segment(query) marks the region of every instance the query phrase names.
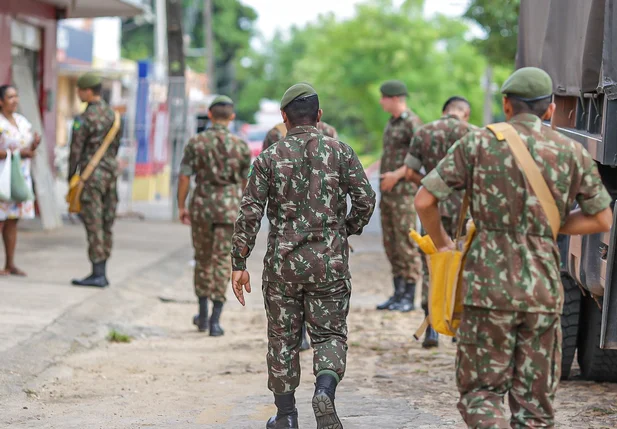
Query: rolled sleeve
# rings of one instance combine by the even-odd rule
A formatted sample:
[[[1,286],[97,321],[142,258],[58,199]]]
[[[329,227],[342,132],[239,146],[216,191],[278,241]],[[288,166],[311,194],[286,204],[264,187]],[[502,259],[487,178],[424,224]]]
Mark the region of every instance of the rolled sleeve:
[[[246,258],[242,257],[236,256],[232,254],[232,270],[235,271],[245,271],[246,269]]]
[[[435,169],[423,178],[421,182],[425,189],[426,189],[439,200],[444,200],[452,194],[454,190],[445,182],[436,169]]]
[[[195,173],[190,165],[182,164],[180,167],[180,172],[179,170],[180,175],[189,176],[191,176]]]
[[[422,167],[422,163],[419,159],[414,156],[410,154],[407,154],[405,158],[404,164],[409,168],[417,172],[419,172],[420,171]]]
[[[611,198],[609,194],[606,189],[602,189],[600,193],[589,199],[585,200],[578,199],[579,204],[583,213],[592,216],[609,207],[611,203]]]

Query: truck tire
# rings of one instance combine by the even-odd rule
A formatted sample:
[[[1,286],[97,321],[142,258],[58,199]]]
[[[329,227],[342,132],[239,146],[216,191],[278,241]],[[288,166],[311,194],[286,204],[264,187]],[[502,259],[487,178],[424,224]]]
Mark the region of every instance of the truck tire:
[[[617,350],[605,350],[599,348],[601,328],[601,311],[594,299],[589,296],[584,296],[582,300],[578,342],[578,362],[584,379],[594,381],[617,382]]]
[[[563,338],[562,343],[562,365],[561,380],[569,380],[571,368],[577,348],[577,342],[579,327],[579,318],[581,307],[581,302],[582,294],[578,285],[574,279],[568,273],[561,273],[561,279],[564,290],[564,304],[561,322]]]

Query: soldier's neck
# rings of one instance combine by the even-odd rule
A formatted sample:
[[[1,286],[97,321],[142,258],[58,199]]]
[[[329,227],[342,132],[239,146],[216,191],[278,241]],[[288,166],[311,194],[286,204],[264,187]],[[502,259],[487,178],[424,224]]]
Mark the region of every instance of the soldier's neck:
[[[100,102],[101,100],[101,96],[94,96],[89,100],[89,104],[95,104]]]
[[[219,126],[228,127],[230,122],[231,121],[213,120],[211,121],[212,125],[213,126],[217,125]]]
[[[393,117],[393,118],[398,119],[408,108],[406,104],[404,103],[394,107],[391,113]]]

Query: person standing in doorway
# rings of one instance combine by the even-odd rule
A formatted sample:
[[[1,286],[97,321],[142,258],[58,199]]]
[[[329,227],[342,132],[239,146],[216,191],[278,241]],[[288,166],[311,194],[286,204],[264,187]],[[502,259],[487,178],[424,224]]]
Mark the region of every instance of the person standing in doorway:
[[[21,158],[21,172],[33,196],[33,183],[31,173],[31,159],[35,156],[36,150],[40,143],[41,139],[40,135],[32,131],[32,126],[28,120],[17,112],[19,101],[17,89],[11,85],[2,85],[0,89],[0,159],[6,159],[8,151],[19,154]],[[35,215],[34,200],[19,203],[13,202],[0,202],[0,225],[5,251],[5,267],[0,272],[0,276],[12,275],[23,276],[27,274],[15,265],[15,257],[18,223],[20,219],[33,219]]]

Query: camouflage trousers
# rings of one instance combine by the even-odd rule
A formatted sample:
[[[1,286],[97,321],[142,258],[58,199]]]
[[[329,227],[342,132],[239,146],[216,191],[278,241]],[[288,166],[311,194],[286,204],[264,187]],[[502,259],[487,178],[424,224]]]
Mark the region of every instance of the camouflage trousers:
[[[429,287],[430,285],[428,264],[427,259],[425,255],[423,255],[422,260],[423,267],[422,288],[422,299],[421,303],[423,308],[427,306],[428,304]],[[455,239],[457,225],[453,224],[453,219],[449,217],[442,217],[442,223],[446,232],[450,235],[451,238]],[[423,229],[423,236],[425,233]]]
[[[231,262],[230,258],[231,242],[234,226],[230,224],[214,224],[198,220],[193,216],[191,223],[193,245],[195,252],[194,286],[197,297],[209,298],[213,301],[226,302],[226,290],[230,281],[231,271]]]
[[[383,243],[387,257],[391,265],[393,277],[401,277],[410,282],[418,283],[421,279],[423,274],[422,255],[416,244],[409,238],[409,228],[416,228],[416,214],[413,202],[413,195],[382,195],[380,202],[380,210],[383,239]]]
[[[95,170],[95,172],[85,184],[81,196],[81,209],[80,216],[86,230],[88,245],[88,252],[89,258],[92,263],[98,263],[108,260],[111,254],[113,241],[112,230],[116,215],[117,203],[118,203],[116,177],[108,172]]]
[[[561,327],[559,314],[534,313],[499,311],[466,306],[458,333],[458,348],[456,362],[456,380],[460,395],[458,407],[468,427],[494,429],[509,428],[554,428],[554,410],[552,405],[561,375]],[[507,392],[512,415],[509,425],[504,413],[503,401]]]
[[[335,372],[341,380],[345,374],[347,349],[347,318],[351,293],[351,284],[349,280],[340,280],[329,283],[293,284],[263,282],[263,292],[268,325],[268,347],[267,360],[269,389],[276,394],[292,392],[299,386],[301,372],[299,354],[302,340],[301,333],[302,325],[305,320],[313,351],[313,371],[315,376],[324,371]]]

